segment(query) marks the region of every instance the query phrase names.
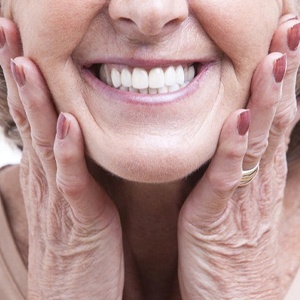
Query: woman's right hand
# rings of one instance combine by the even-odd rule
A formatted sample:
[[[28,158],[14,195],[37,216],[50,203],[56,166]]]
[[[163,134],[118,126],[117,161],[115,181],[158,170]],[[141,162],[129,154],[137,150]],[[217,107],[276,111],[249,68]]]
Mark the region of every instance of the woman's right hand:
[[[124,267],[121,224],[118,213],[113,203],[101,186],[98,185],[88,171],[85,160],[83,139],[79,125],[72,115],[62,112],[58,117],[45,82],[36,65],[28,58],[20,57],[21,51],[18,31],[15,24],[7,19],[0,18],[0,60],[7,86],[10,112],[19,130],[23,143],[23,152],[20,177],[23,195],[28,217],[29,234],[28,299],[122,299],[124,280]]]

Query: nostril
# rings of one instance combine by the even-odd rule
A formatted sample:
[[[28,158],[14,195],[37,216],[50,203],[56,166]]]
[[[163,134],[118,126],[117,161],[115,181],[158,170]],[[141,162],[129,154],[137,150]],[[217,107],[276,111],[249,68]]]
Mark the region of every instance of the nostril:
[[[165,1],[157,0],[128,0],[126,1],[110,0],[108,8],[109,15],[115,28],[128,36],[132,34],[137,35],[138,33],[144,36],[155,36],[168,34],[174,30],[188,17],[189,13],[188,4],[186,0],[163,0]]]
[[[135,24],[134,21],[129,18],[126,18],[124,17],[119,19],[125,24],[123,25],[130,24]]]

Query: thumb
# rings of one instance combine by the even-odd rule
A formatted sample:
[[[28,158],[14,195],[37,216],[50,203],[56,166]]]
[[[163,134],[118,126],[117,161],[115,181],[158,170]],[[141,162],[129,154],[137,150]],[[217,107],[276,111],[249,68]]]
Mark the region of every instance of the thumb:
[[[83,139],[79,125],[76,120],[71,114],[65,113],[60,113],[57,124],[57,132],[54,145],[54,151],[57,164],[56,184],[58,189],[67,200],[77,220],[84,224],[89,224],[97,219],[103,222],[101,226],[106,227],[116,214],[116,210],[112,202],[104,190],[94,179],[90,174],[86,165]]]

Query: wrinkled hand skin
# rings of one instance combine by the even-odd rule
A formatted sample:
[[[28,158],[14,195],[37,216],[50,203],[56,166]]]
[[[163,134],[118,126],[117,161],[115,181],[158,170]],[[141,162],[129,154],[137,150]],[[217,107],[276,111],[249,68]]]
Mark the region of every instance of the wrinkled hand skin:
[[[282,283],[280,265],[281,257],[279,239],[283,209],[283,203],[287,172],[286,151],[287,146],[285,135],[296,113],[295,82],[300,60],[300,51],[289,49],[287,41],[292,27],[300,22],[288,14],[281,19],[270,46],[270,54],[261,62],[253,76],[251,91],[251,97],[247,106],[251,114],[251,123],[248,133],[241,136],[237,129],[241,123],[237,111],[229,116],[222,129],[217,150],[206,172],[186,201],[180,213],[178,228],[179,250],[179,279],[183,299],[282,299],[288,290]],[[254,167],[260,162],[260,169],[255,179],[248,186],[238,187],[242,169],[248,170]],[[286,54],[287,63],[286,68],[283,54]],[[279,80],[284,75],[283,81]]]
[[[23,57],[18,57],[21,53],[18,30],[12,21],[1,18],[0,23],[6,39],[6,43],[0,51],[0,62],[4,72],[8,90],[8,100],[11,114],[15,121],[22,138],[24,149],[20,169],[21,185],[27,213],[29,230],[28,300],[39,299],[122,299],[122,294],[124,282],[124,269],[122,239],[122,232],[118,213],[111,200],[102,188],[97,184],[89,173],[85,161],[83,140],[79,125],[73,116],[68,114],[62,114],[58,117],[52,103],[50,94],[42,77],[36,65],[28,59]],[[16,72],[14,77],[11,72],[10,59],[13,58],[12,69]]]

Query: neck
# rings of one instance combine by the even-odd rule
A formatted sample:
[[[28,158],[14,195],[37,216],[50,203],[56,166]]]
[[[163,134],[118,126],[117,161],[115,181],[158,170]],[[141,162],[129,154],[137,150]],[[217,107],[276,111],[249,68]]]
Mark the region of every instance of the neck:
[[[178,299],[175,297],[170,297],[171,293],[179,295],[178,291],[177,272],[177,225],[178,217],[181,207],[194,185],[194,176],[185,179],[179,180],[175,182],[154,184],[145,183],[131,182],[121,179],[98,170],[96,177],[102,184],[114,202],[119,212],[121,218],[123,233],[123,239],[125,255],[125,266],[126,272],[125,295],[128,288],[128,294],[132,295],[132,290],[138,291],[139,295],[153,295],[153,299]],[[137,299],[144,298],[137,295]],[[195,177],[199,177],[199,173]]]
[[[154,299],[160,299],[159,295],[167,299],[165,296],[171,294],[173,289],[178,285],[175,284],[177,277],[177,223],[179,211],[182,204],[188,193],[188,189],[184,181],[165,184],[145,184],[128,182],[122,181],[114,186],[113,198],[120,213],[123,231],[125,256],[126,276],[128,285],[138,282],[141,293],[145,295],[153,295]],[[128,291],[130,295],[132,291]]]

